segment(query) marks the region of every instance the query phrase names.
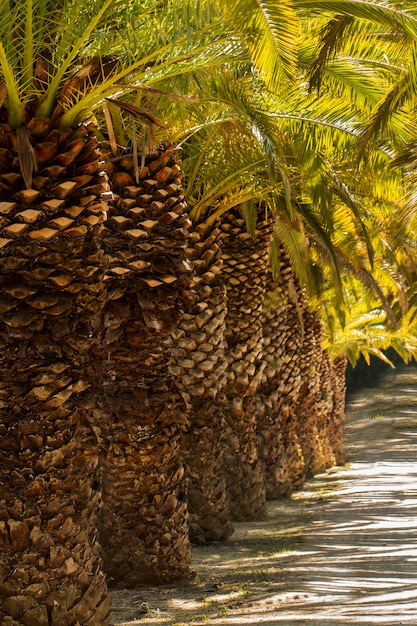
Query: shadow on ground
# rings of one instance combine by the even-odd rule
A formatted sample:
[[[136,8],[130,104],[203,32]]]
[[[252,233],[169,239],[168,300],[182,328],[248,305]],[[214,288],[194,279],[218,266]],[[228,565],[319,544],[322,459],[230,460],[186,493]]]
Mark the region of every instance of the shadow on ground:
[[[130,626],[139,622],[149,625],[262,624],[266,626],[341,626],[347,624],[386,625],[417,624],[417,540],[415,531],[417,515],[417,370],[413,368],[386,374],[378,389],[364,390],[350,396],[346,429],[348,464],[340,468],[334,468],[310,481],[289,500],[269,502],[267,521],[236,524],[236,531],[231,540],[222,544],[195,548],[193,558],[194,578],[181,584],[114,592],[114,624]]]

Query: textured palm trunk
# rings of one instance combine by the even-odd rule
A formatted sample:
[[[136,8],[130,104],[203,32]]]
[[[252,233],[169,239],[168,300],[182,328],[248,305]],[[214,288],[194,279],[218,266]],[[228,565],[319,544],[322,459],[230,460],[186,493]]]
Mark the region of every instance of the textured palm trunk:
[[[335,460],[329,441],[328,424],[328,419],[332,409],[332,394],[329,361],[321,346],[323,334],[321,323],[313,313],[305,311],[303,318],[305,328],[303,349],[300,358],[300,371],[302,379],[302,384],[296,409],[296,425],[298,438],[303,454],[305,465],[306,475],[311,476],[334,464]]]
[[[266,277],[269,260],[269,249],[272,232],[272,223],[258,219],[256,234],[253,241],[247,233],[245,221],[232,212],[223,216],[221,228],[223,233],[223,274],[227,292],[227,305],[226,332],[228,367],[225,389],[224,410],[226,424],[224,466],[232,519],[256,519],[265,516],[265,489],[262,468],[258,455],[254,396],[265,365],[261,357],[263,342],[262,315],[266,284]]]
[[[105,415],[105,455],[102,460],[103,482],[103,503],[100,513],[99,529],[105,569],[112,577],[115,584],[129,586],[145,583],[166,582],[187,573],[191,556],[188,535],[188,517],[183,463],[179,455],[180,430],[187,424],[187,406],[178,386],[176,377],[168,372],[170,357],[162,342],[181,318],[185,296],[191,277],[190,266],[186,258],[186,247],[190,223],[185,211],[186,206],[181,189],[181,171],[169,147],[150,159],[136,184],[132,160],[128,156],[119,162],[117,171],[108,170],[116,196],[103,233],[103,244],[108,267],[106,279],[107,301],[102,319],[101,346],[98,362],[102,362],[101,387],[96,391],[101,397]]]
[[[96,511],[100,502],[100,486],[97,472],[99,425],[96,408],[89,387],[92,372],[91,349],[94,342],[95,321],[102,305],[102,260],[96,241],[97,230],[104,218],[102,197],[109,189],[100,171],[96,139],[84,125],[74,130],[61,131],[50,128],[50,120],[33,118],[27,125],[28,135],[36,153],[39,171],[30,190],[26,188],[20,172],[16,134],[5,124],[0,126],[1,175],[0,180],[0,341],[1,345],[0,368],[0,620],[2,624],[33,626],[99,626],[110,622],[110,604],[96,542]]]
[[[185,307],[184,317],[165,344],[174,358],[170,371],[180,382],[183,395],[187,401],[189,412],[189,426],[181,435],[181,453],[185,463],[188,497],[190,540],[194,543],[200,544],[227,539],[233,533],[223,470],[223,447],[224,419],[219,404],[225,380],[225,371],[227,367],[225,335],[226,295],[221,276],[222,265],[219,228],[212,229],[203,223],[194,227],[190,237],[188,252],[195,270],[195,275]]]
[[[303,384],[297,409],[297,430],[305,461],[307,474],[311,476],[331,466],[344,463],[343,440],[344,400],[344,381],[346,362],[342,357],[336,363],[332,362],[327,352],[323,350],[321,345],[323,334],[322,325],[314,313],[307,313],[305,317],[306,325],[306,341],[302,369]]]
[[[269,294],[265,302],[264,331],[264,358],[267,363],[256,399],[258,427],[259,454],[263,463],[268,498],[272,499],[290,494],[293,490],[301,485],[307,476],[311,476],[334,464],[344,463],[343,434],[346,360],[342,357],[333,363],[322,347],[323,329],[320,321],[316,315],[306,309],[304,297],[287,257],[282,251],[280,279],[269,284]]]
[[[336,465],[343,465],[346,461],[344,443],[345,400],[346,394],[346,374],[347,360],[346,356],[342,355],[333,360],[330,364],[331,369],[330,373],[332,394],[332,410],[329,419],[328,433],[330,444],[334,455]]]
[[[296,408],[301,387],[300,355],[304,341],[304,298],[287,256],[281,250],[280,275],[278,281],[269,281],[263,320],[264,348],[263,357],[266,364],[256,398],[258,450],[262,463],[265,480],[267,499],[273,499],[288,495],[303,482],[305,475],[305,465],[296,427]]]

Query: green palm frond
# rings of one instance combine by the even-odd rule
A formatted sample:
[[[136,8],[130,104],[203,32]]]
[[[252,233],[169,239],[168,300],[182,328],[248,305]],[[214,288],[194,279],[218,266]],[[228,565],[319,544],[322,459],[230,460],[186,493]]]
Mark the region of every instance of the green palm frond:
[[[233,71],[226,70],[211,79],[209,90],[213,102],[224,105],[237,122],[239,119],[240,126],[256,145],[266,161],[266,171],[273,185],[277,181],[282,182],[288,206],[291,207],[291,187],[285,155],[285,147],[287,140],[285,133],[271,113],[274,109],[274,100],[270,101],[263,93],[263,85],[251,74],[246,73],[242,75]],[[210,99],[202,98],[202,103]]]
[[[328,22],[322,30],[320,34],[320,46],[316,57],[311,65],[310,74],[310,90],[315,89],[320,90],[324,71],[328,70],[329,62],[338,48],[346,30],[350,26],[353,21],[352,15],[338,15]]]
[[[309,283],[308,266],[309,266],[308,259],[308,247],[302,220],[298,218],[290,220],[288,215],[282,213],[277,216],[275,222],[275,233],[280,243],[288,256],[301,284],[304,285]]]
[[[369,365],[371,355],[385,362],[392,365],[386,353],[390,349],[394,349],[397,354],[406,362],[417,356],[417,331],[415,319],[417,311],[415,307],[404,316],[397,328],[393,329],[386,324],[386,314],[382,309],[372,306],[372,301],[368,300],[364,294],[360,292],[360,298],[352,303],[351,310],[345,319],[344,326],[340,325],[339,321],[333,316],[331,303],[327,303],[327,312],[322,315],[327,331],[324,346],[334,358],[343,354],[347,356],[352,365],[355,365],[361,354]]]
[[[403,32],[398,32],[396,27],[386,25],[359,19],[348,13],[343,15],[337,15],[327,21],[321,17],[310,23],[308,33],[316,43],[313,52],[313,56],[309,71],[310,89],[319,89],[324,79],[331,73],[333,65],[338,63],[342,60],[349,59],[351,64],[356,65],[363,71],[365,76],[370,72],[385,76],[394,76],[399,69],[394,63],[404,66],[404,61],[408,46],[413,45],[413,37],[411,41]],[[355,3],[357,7],[364,4],[360,1]]]
[[[6,53],[1,42],[0,43],[0,65],[7,92],[10,115],[9,113],[9,122],[12,127],[18,127],[22,125],[25,118],[24,105],[20,97],[18,84],[16,82],[13,69],[8,61]]]
[[[263,186],[256,174],[265,168],[265,161],[262,159],[254,162],[250,161],[222,178],[218,183],[205,190],[201,197],[195,200],[192,198],[188,198],[190,206],[190,218],[194,221],[200,221],[203,219],[209,223],[213,223],[226,211],[234,207],[239,206],[244,202],[255,199],[259,202],[261,201],[270,188],[267,181]],[[241,181],[244,179],[245,183],[242,187]]]
[[[277,2],[273,0],[218,0],[220,4],[231,18],[240,35],[247,43],[253,63],[267,87],[274,91],[278,89],[284,77],[294,78],[296,67],[296,53],[299,36],[299,21],[291,0],[281,0]]]
[[[400,33],[412,39],[417,39],[417,18],[415,12],[411,3],[407,3],[407,9],[398,9],[395,2],[391,4],[381,0],[294,0],[293,3],[295,8],[301,15],[308,16],[316,15],[322,17],[327,14],[331,20],[335,16],[348,16],[374,24],[378,24],[390,29],[390,31]]]
[[[257,207],[258,206],[254,199],[244,201],[240,205],[240,211],[245,220],[247,231],[253,240],[255,237],[256,226],[258,214]]]
[[[12,126],[19,127],[24,121],[23,108],[32,100],[40,100],[38,116],[50,116],[55,105],[60,89],[71,73],[80,67],[79,59],[91,42],[105,14],[114,2],[113,0],[87,2],[83,0],[73,3],[65,1],[59,7],[50,0],[21,0],[14,3],[6,14],[2,13],[0,20],[0,36],[2,43],[0,64],[2,73],[8,89],[8,99],[9,119]]]
[[[330,88],[341,97],[342,96],[348,98],[349,104],[352,110],[364,109],[365,111],[370,107],[377,104],[383,95],[383,90],[375,79],[375,67],[371,64],[367,63],[362,60],[354,59],[350,57],[339,57],[331,61],[326,65],[325,80],[326,89]]]
[[[404,71],[397,82],[390,88],[377,105],[371,115],[367,124],[362,132],[359,140],[362,149],[368,149],[371,142],[382,135],[384,137],[388,135],[391,141],[401,144],[408,142],[415,134],[416,128],[412,116],[408,115],[402,111],[403,104],[410,96],[409,90],[410,86],[408,73]]]
[[[117,0],[65,0],[57,5],[51,0],[17,0],[7,5],[7,11],[0,16],[0,72],[8,88],[7,104],[11,125],[18,126],[24,122],[23,108],[32,102],[37,102],[36,115],[51,117],[58,101],[62,112],[61,126],[71,126],[88,117],[95,108],[108,96],[119,96],[124,92],[123,83],[135,83],[138,88],[145,86],[158,88],[160,82],[196,72],[201,68],[223,64],[226,60],[232,63],[248,56],[243,47],[232,34],[213,2],[204,2],[204,10],[192,9],[188,2],[161,4],[151,0],[121,2]],[[91,59],[103,60],[102,66],[91,67]],[[112,71],[108,73],[105,60],[112,57]]]
[[[385,169],[393,156],[394,136],[399,130],[399,144],[410,142],[414,131],[410,106],[413,80],[401,57],[412,58],[413,13],[405,14],[406,28],[398,23],[405,13],[384,4],[358,1],[314,4],[298,1],[292,36],[298,47],[299,63],[275,59],[281,66],[274,86],[255,64],[264,64],[260,57],[254,62],[250,43],[260,36],[262,21],[254,22],[254,40],[245,29],[239,34],[238,19],[231,10],[215,37],[210,31],[210,21],[222,14],[184,17],[175,11],[176,35],[170,49],[166,47],[173,31],[159,32],[156,21],[152,44],[140,44],[140,58],[131,76],[118,72],[101,83],[102,92],[94,94],[97,104],[109,88],[115,89],[109,98],[120,98],[130,107],[141,109],[169,127],[163,133],[183,148],[186,192],[192,220],[215,223],[225,211],[238,206],[245,215],[249,232],[254,232],[257,210],[260,204],[276,216],[276,235],[292,262],[302,285],[308,288],[309,298],[329,291],[329,284],[337,296],[328,300],[327,319],[333,319],[333,336],[337,325],[350,322],[352,301],[360,294],[367,311],[379,309],[385,331],[374,330],[367,349],[363,328],[355,344],[358,351],[383,351],[382,336],[388,332],[392,339],[401,327],[406,310],[405,274],[412,272],[405,259],[411,249],[412,231],[409,220],[415,213],[402,199],[400,171]],[[343,41],[324,49],[320,71],[321,93],[309,90],[308,71],[315,58],[314,48],[326,16],[340,21],[331,34],[336,42],[339,27]],[[368,141],[366,159],[360,159],[360,140],[368,133],[379,136],[378,143]],[[298,30],[300,20],[310,40],[299,43]],[[186,49],[196,33],[201,45]],[[264,3],[256,3],[244,16],[252,15]],[[398,86],[398,74],[405,78],[402,93]],[[271,262],[279,265],[272,247]],[[191,32],[182,30],[188,19]],[[125,130],[130,123],[122,117]],[[314,17],[307,25],[303,18]],[[222,12],[227,3],[220,2]]]

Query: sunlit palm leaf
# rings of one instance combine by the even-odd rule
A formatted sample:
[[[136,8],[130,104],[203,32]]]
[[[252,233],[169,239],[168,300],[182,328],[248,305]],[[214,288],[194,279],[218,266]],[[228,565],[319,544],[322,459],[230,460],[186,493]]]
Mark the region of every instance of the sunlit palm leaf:
[[[284,75],[292,78],[295,74],[296,62],[296,49],[299,33],[299,20],[294,10],[293,3],[289,0],[281,0],[277,2],[273,0],[236,0],[232,2],[228,0],[219,0],[219,2],[231,16],[240,34],[244,36],[248,44],[253,62],[260,73],[261,77],[272,90],[277,90]]]
[[[402,33],[413,39],[417,39],[417,19],[414,11],[397,9],[395,4],[389,4],[385,1],[365,0],[293,0],[294,7],[304,15],[313,14],[322,16],[325,11],[329,16],[334,15],[348,16],[378,24],[388,27],[391,31]]]

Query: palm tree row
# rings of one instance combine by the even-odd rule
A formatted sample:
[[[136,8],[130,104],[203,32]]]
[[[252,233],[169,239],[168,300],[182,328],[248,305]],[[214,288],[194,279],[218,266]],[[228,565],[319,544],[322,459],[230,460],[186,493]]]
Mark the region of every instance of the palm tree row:
[[[331,377],[329,363],[322,350],[318,319],[308,311],[303,299],[319,293],[329,320],[347,321],[353,292],[363,290],[379,317],[371,316],[373,351],[392,342],[402,354],[413,353],[413,300],[406,316],[407,279],[412,290],[413,258],[396,254],[395,246],[405,241],[412,250],[412,198],[402,203],[402,171],[393,168],[383,187],[378,180],[397,147],[406,147],[395,163],[412,176],[414,127],[409,111],[395,108],[412,98],[413,72],[403,63],[402,81],[397,85],[396,63],[404,50],[412,57],[416,33],[412,4],[406,12],[379,3],[337,2],[266,2],[261,14],[251,2],[201,2],[192,9],[187,3],[120,3],[113,0],[74,3],[24,0],[8,3],[1,19],[0,235],[1,309],[1,509],[0,616],[16,624],[109,624],[110,605],[100,559],[110,574],[128,585],[185,574],[190,556],[187,518],[196,541],[226,538],[232,532],[230,517],[261,515],[266,495],[286,492],[328,461],[318,458],[299,419],[297,434],[288,425],[301,400],[316,411],[319,380]],[[306,388],[302,376],[294,386],[281,368],[268,379],[264,357],[269,319],[263,308],[267,294],[285,277],[285,295],[293,294],[288,339],[279,348],[301,372],[314,354],[323,373]],[[337,403],[324,398],[310,429],[331,449],[340,451],[340,442],[327,442],[321,416],[334,410],[339,429],[341,393],[338,389]],[[285,379],[286,403],[273,402],[272,421],[257,421],[256,406],[265,405],[268,381],[278,390]],[[272,447],[263,446],[263,470],[255,434],[269,430],[284,440],[283,455],[267,466]],[[309,457],[290,478],[270,480],[290,449]],[[323,10],[330,18],[310,84],[307,72],[315,56],[303,33],[313,42],[326,22]],[[167,145],[182,145],[185,185],[182,191],[178,151]],[[201,456],[210,461],[209,485],[203,486]],[[238,483],[249,489],[246,503],[234,489]],[[221,522],[202,529],[208,514]],[[368,139],[378,133],[379,144],[372,148]],[[268,254],[276,274],[268,275]],[[350,108],[340,101],[349,94]],[[244,476],[257,477],[251,486]]]
[[[127,54],[122,24],[130,25],[134,7],[108,1],[90,4],[12,3],[3,18],[3,33],[0,60],[4,80],[2,118],[2,432],[1,521],[2,527],[1,620],[43,624],[110,623],[110,604],[96,540],[98,531],[108,538],[118,500],[114,494],[127,482],[135,484],[145,472],[146,503],[153,488],[145,449],[158,450],[158,431],[168,430],[173,447],[159,447],[160,467],[152,463],[156,486],[153,495],[163,518],[183,532],[186,509],[181,492],[181,468],[175,455],[178,425],[184,417],[181,398],[172,402],[171,415],[167,414],[164,381],[157,380],[153,397],[146,401],[151,383],[165,367],[161,349],[147,339],[147,329],[173,325],[180,291],[171,296],[170,281],[178,277],[185,288],[187,280],[179,246],[173,251],[171,272],[158,271],[166,316],[153,315],[152,297],[145,297],[153,276],[144,270],[163,259],[166,251],[167,222],[153,221],[159,233],[150,254],[141,238],[147,231],[136,227],[146,222],[131,203],[130,229],[116,211],[106,215],[111,193],[104,174],[91,113],[104,98],[120,91],[117,84],[137,70],[137,76],[157,72],[172,59],[171,73],[187,71],[187,65],[198,69],[198,45],[190,61],[188,33],[180,35],[174,50],[163,23],[154,36],[159,39],[156,50],[152,42],[138,62],[120,63],[117,54]],[[159,520],[149,520],[141,534],[136,526],[134,535],[145,538],[150,570],[155,573],[162,533],[169,537]],[[177,171],[171,167],[169,184],[175,188],[167,193],[176,203],[167,207],[174,228],[181,234],[183,205],[177,195]],[[178,506],[158,492],[158,485],[169,468]],[[140,286],[140,301],[128,286],[123,290],[115,278],[125,269]],[[187,566],[187,537],[183,537],[184,550],[166,561],[168,570]],[[133,424],[128,408],[138,400],[152,407]],[[126,359],[126,344],[143,346],[141,363]],[[144,3],[142,17],[158,21],[153,3]],[[146,577],[147,565],[138,554],[138,570]],[[160,532],[150,548],[149,530],[152,526]],[[102,520],[97,520],[102,490],[105,496]],[[141,467],[137,468],[136,442],[141,443]],[[106,546],[113,551],[120,547],[116,538]],[[140,494],[136,491],[143,518],[146,514]],[[111,48],[115,56],[103,56],[102,50]],[[169,154],[159,169],[169,168]]]

